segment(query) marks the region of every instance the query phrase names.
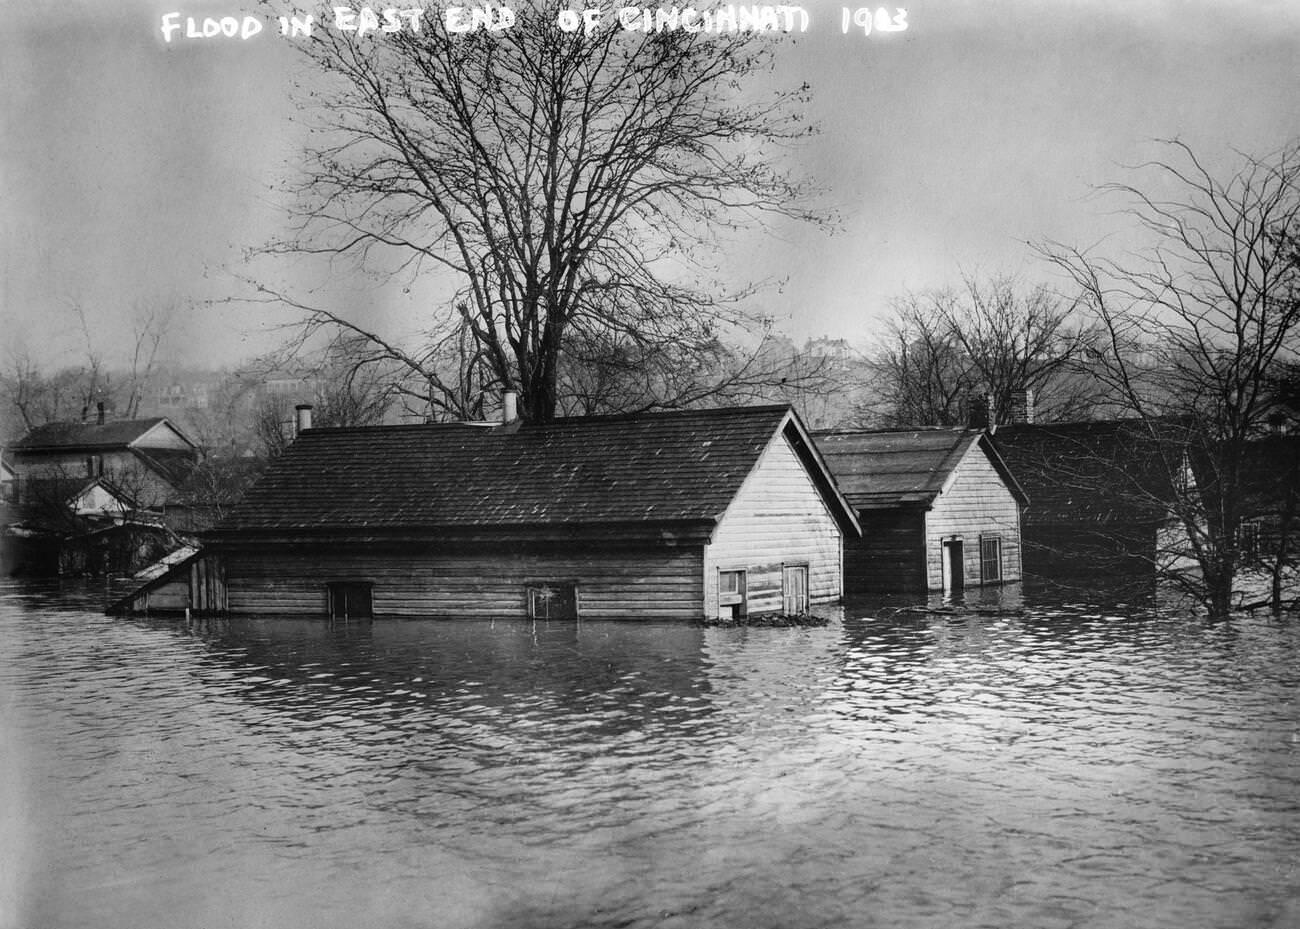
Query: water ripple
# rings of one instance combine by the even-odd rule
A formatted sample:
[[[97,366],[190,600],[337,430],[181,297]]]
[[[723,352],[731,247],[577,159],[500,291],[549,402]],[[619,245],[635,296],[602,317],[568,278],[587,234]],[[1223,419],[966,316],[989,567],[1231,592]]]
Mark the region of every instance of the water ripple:
[[[179,622],[110,620],[95,612],[95,590],[0,587],[0,703],[6,743],[0,771],[9,816],[0,890],[0,926],[103,926],[826,927],[1287,926],[1299,924],[1300,798],[1300,638],[1295,624],[1259,618],[1218,625],[1126,607],[1050,603],[1006,613],[861,609],[818,629],[712,629],[670,624],[398,622],[343,626],[284,619]]]

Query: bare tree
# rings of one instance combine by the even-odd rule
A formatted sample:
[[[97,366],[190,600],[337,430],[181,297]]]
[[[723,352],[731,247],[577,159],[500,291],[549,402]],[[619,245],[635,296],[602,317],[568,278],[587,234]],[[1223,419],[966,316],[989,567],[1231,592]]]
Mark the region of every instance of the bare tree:
[[[22,431],[29,431],[37,426],[56,420],[70,404],[57,383],[46,377],[28,351],[10,346],[7,351],[6,370],[0,377],[0,387],[4,393],[8,410],[17,415],[18,423]],[[9,427],[7,437],[18,437],[9,433],[17,433],[16,429]]]
[[[27,349],[12,345],[8,349],[6,370],[0,376],[0,390],[26,430],[55,421],[86,420],[96,413],[100,402],[109,410],[126,418],[137,418],[141,403],[156,372],[159,355],[175,315],[176,304],[162,300],[140,301],[135,305],[131,325],[132,343],[125,357],[104,351],[105,334],[95,330],[84,304],[78,300],[66,299],[65,304],[75,323],[73,328],[81,343],[77,353],[84,359],[77,364],[60,368],[48,375]]]
[[[567,31],[557,22],[558,3],[533,0],[514,4],[511,29],[450,34],[441,18],[426,16],[420,30],[376,37],[321,28],[300,45],[326,79],[313,82],[313,111],[320,119],[318,142],[309,152],[295,234],[273,249],[358,258],[369,266],[416,275],[433,268],[449,274],[460,288],[445,310],[435,313],[434,345],[465,348],[464,333],[473,341],[468,370],[449,375],[438,366],[446,357],[406,351],[338,315],[312,310],[310,321],[348,327],[412,370],[435,392],[449,386],[518,388],[524,416],[549,420],[561,406],[562,366],[593,346],[632,347],[637,355],[654,356],[674,345],[710,344],[710,335],[746,320],[738,306],[749,290],[727,291],[705,281],[720,233],[772,215],[816,220],[796,183],[774,165],[772,149],[808,133],[803,116],[807,88],[764,94],[758,85],[773,53],[774,36],[749,33],[629,32],[614,28]]]
[[[1097,372],[1158,446],[1173,494],[1172,510],[1187,535],[1187,550],[1197,569],[1167,572],[1215,616],[1225,616],[1233,607],[1233,589],[1241,563],[1241,519],[1246,490],[1244,468],[1251,443],[1264,432],[1278,404],[1270,383],[1282,366],[1295,363],[1300,345],[1300,269],[1295,240],[1300,231],[1300,145],[1263,157],[1240,155],[1236,169],[1218,178],[1188,145],[1176,140],[1162,143],[1169,156],[1138,166],[1144,180],[1110,185],[1105,190],[1124,199],[1127,213],[1151,238],[1151,247],[1113,260],[1060,245],[1046,245],[1042,251],[1074,280],[1103,330],[1107,349],[1097,354]],[[1196,480],[1183,480],[1189,466]]]
[[[86,418],[99,400],[108,398],[106,377],[99,365],[62,367],[48,374],[26,349],[10,347],[5,371],[0,374],[0,391],[8,408],[16,418],[8,432],[27,431],[48,423],[60,421],[73,421]]]
[[[1026,287],[1009,275],[995,275],[984,280],[968,275],[961,290],[934,290],[907,294],[895,301],[889,337],[870,357],[876,394],[859,416],[895,428],[962,425],[969,419],[971,397],[992,397],[996,422],[1003,423],[1011,417],[1013,393],[1031,389],[1044,419],[1067,420],[1083,416],[1095,406],[1099,394],[1083,366],[1093,340],[1091,333],[1077,325],[1074,305],[1041,286]]]
[[[559,395],[562,410],[569,415],[580,415],[688,408],[719,403],[742,405],[760,402],[787,402],[801,407],[833,390],[830,366],[822,359],[802,356],[785,340],[774,333],[768,324],[755,320],[760,327],[756,343],[745,351],[709,332],[698,342],[657,341],[609,334],[597,342],[572,338],[562,359]]]
[[[177,307],[175,303],[161,300],[140,300],[133,307],[132,332],[132,343],[128,362],[126,399],[123,412],[126,419],[135,419],[139,414],[140,406],[156,373],[159,353],[174,321]]]
[[[375,425],[383,422],[401,395],[402,372],[391,358],[374,353],[373,346],[363,337],[341,331],[319,351],[301,358],[301,345],[292,343],[259,359],[251,368],[267,373],[292,373],[298,385],[295,395],[262,391],[252,411],[252,429],[256,443],[266,458],[278,457],[293,440],[297,405],[306,402],[313,406],[312,425],[321,428]]]

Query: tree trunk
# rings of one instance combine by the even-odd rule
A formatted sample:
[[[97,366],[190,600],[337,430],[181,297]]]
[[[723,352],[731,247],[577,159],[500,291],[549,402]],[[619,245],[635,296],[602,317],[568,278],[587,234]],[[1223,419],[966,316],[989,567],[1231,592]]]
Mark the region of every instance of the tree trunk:
[[[1209,618],[1216,620],[1228,619],[1232,610],[1233,570],[1216,564],[1213,569],[1204,571],[1203,576],[1205,588],[1205,604],[1209,612]]]

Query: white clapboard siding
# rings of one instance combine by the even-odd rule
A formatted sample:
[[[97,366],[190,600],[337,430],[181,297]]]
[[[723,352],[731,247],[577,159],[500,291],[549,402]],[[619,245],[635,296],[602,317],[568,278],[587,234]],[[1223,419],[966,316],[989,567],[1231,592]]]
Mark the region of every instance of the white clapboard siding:
[[[336,581],[364,581],[373,584],[374,617],[526,617],[526,586],[550,582],[575,583],[581,618],[651,619],[697,619],[702,611],[701,551],[698,547],[618,552],[484,552],[475,554],[387,552],[372,549],[268,556],[256,551],[228,553],[225,558],[225,576],[229,610],[233,613],[271,613],[322,616],[328,612],[327,584]]]
[[[942,589],[942,540],[957,537],[963,541],[964,580],[967,587],[981,584],[980,538],[996,534],[1001,539],[1002,582],[1021,579],[1021,556],[1019,503],[998,471],[978,443],[973,443],[957,467],[953,477],[926,515],[925,542],[928,588]]]
[[[718,615],[718,572],[744,569],[747,573],[747,606],[749,613],[778,612],[782,609],[781,574],[783,565],[808,565],[810,603],[836,602],[842,595],[841,558],[843,534],[808,473],[784,434],[774,437],[722,517],[704,553],[704,609],[709,617]]]

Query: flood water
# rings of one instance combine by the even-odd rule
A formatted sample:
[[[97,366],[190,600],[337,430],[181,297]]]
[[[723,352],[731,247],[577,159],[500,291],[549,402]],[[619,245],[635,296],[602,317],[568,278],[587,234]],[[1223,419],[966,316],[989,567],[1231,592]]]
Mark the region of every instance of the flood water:
[[[351,625],[280,619],[201,621],[111,619],[98,614],[101,595],[0,586],[0,810],[0,923],[6,927],[547,927],[891,927],[1296,927],[1300,917],[1300,623],[1263,616],[1224,623],[1079,603],[1005,611],[933,613],[853,606],[822,629],[718,629],[676,624],[388,621]]]

